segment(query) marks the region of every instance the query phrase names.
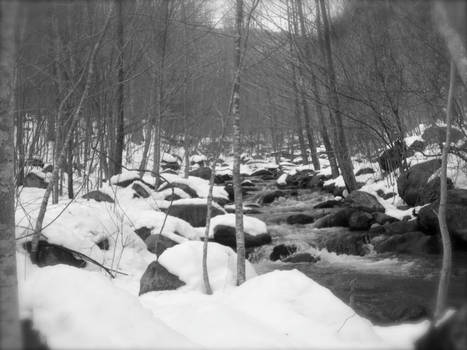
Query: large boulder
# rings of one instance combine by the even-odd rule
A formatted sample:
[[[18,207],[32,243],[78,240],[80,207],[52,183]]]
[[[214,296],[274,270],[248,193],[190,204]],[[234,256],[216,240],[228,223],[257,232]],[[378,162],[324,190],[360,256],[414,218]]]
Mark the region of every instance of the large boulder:
[[[415,350],[463,350],[467,349],[467,304],[466,304],[458,310],[452,315],[434,327],[430,327],[425,335],[416,341],[415,346]]]
[[[448,191],[446,212],[448,229],[452,237],[460,242],[458,243],[467,244],[467,190],[463,189],[453,189]],[[439,207],[439,199],[433,203],[421,208],[418,214],[418,223],[422,231],[428,234],[437,234],[439,231],[439,225],[437,216],[435,212],[437,212]]]
[[[376,252],[381,253],[391,252],[401,254],[434,254],[439,253],[439,243],[435,237],[426,235],[418,231],[413,232],[409,232],[401,234],[397,234],[390,236],[379,236],[372,240],[373,245]]]
[[[24,187],[28,187],[43,188],[43,189],[47,188],[48,183],[45,180],[45,175],[41,176],[34,172],[31,172],[26,175],[24,179],[23,185]]]
[[[390,235],[397,235],[420,230],[419,229],[419,225],[417,220],[409,220],[407,221],[401,221],[389,222],[383,225],[375,227],[370,229],[370,233]]]
[[[283,260],[283,262],[292,263],[314,263],[319,261],[319,258],[316,257],[306,252],[301,252],[303,253],[298,253],[288,257]]]
[[[327,214],[326,216],[322,217],[315,221],[314,226],[315,228],[319,228],[334,227],[339,226],[348,227],[349,223],[349,219],[352,214],[357,210],[353,208],[342,208],[333,213]]]
[[[172,162],[162,161],[161,164],[161,168],[164,170],[168,169],[172,170],[177,171],[180,169],[180,164],[176,161]]]
[[[385,208],[380,204],[376,197],[366,192],[357,190],[352,192],[345,198],[345,202],[349,207],[372,213],[375,212],[384,212]]]
[[[272,251],[269,258],[273,261],[282,260],[292,255],[297,252],[297,246],[293,245],[280,244],[280,245],[275,246]]]
[[[236,231],[235,227],[220,224],[214,227],[214,231],[213,240],[218,243],[230,247],[236,251]],[[269,233],[265,233],[254,235],[244,231],[245,244],[245,248],[252,248],[260,246],[271,243],[272,239]]]
[[[348,225],[351,230],[368,230],[370,227],[372,223],[373,219],[373,215],[367,212],[363,211],[355,211],[350,215]]]
[[[59,245],[53,244],[43,240],[40,240],[38,245],[37,258],[36,262],[39,267],[50,266],[60,264],[64,264],[80,268],[86,267],[86,262],[65,247]],[[30,241],[24,243],[24,247],[30,255],[32,251],[32,245]]]
[[[186,193],[192,198],[198,198],[198,194],[197,193],[193,188],[188,185],[184,183],[174,182],[169,182],[171,183],[166,183],[161,186],[158,191],[159,192],[163,191],[170,188],[178,188],[182,190]]]
[[[148,265],[146,270],[142,276],[140,282],[140,288],[139,295],[153,291],[172,290],[177,289],[186,284],[176,276],[172,274],[163,266],[159,262],[155,261]]]
[[[291,187],[304,188],[308,188],[310,185],[310,183],[315,175],[314,171],[310,170],[304,170],[302,171],[298,171],[293,175],[291,175],[287,176],[286,181],[287,185]]]
[[[287,224],[291,225],[298,224],[306,224],[313,223],[314,221],[314,217],[309,215],[303,214],[295,214],[288,216],[286,220]]]
[[[341,200],[337,200],[331,199],[333,200],[328,200],[324,202],[318,204],[313,207],[315,209],[322,209],[333,208],[342,206],[343,202]]]
[[[190,172],[189,175],[192,176],[198,177],[207,180],[209,180],[211,176],[211,169],[208,167],[200,167]]]
[[[440,144],[444,143],[446,135],[446,126],[439,126],[435,125],[431,126],[424,130],[422,137],[427,145],[436,144]],[[463,133],[459,130],[455,128],[451,128],[451,142],[455,144],[460,140],[464,138]]]
[[[158,256],[162,254],[167,248],[170,248],[178,244],[178,243],[171,239],[163,235],[157,234],[151,234],[145,239],[145,243],[149,251]]]
[[[141,182],[137,181],[136,181],[132,183],[132,188],[135,192],[136,197],[147,198],[151,195],[150,194]]]
[[[411,167],[405,172],[400,175],[397,181],[398,191],[400,196],[408,205],[413,206],[426,204],[439,198],[439,178],[437,177],[431,179],[433,174],[441,167],[441,159],[434,159],[429,161],[417,164]],[[448,187],[452,187],[452,183],[449,179]]]
[[[98,190],[93,191],[89,192],[82,196],[82,198],[90,200],[88,199],[90,199],[94,200],[98,202],[105,202],[114,203],[114,201],[112,197],[107,194],[102,192]]]
[[[338,231],[328,232],[324,235],[323,235],[318,238],[318,242],[319,248],[326,248],[330,252],[334,252],[338,254],[356,255],[363,256],[369,252],[367,245],[369,242],[369,238],[367,232],[355,231],[351,231],[344,230],[337,232]]]
[[[172,216],[177,217],[189,223],[194,227],[202,227],[206,226],[207,205],[199,203],[193,204],[179,204],[175,202],[168,208],[162,210]],[[220,209],[216,206],[212,206],[211,217],[224,214],[224,211]]]
[[[278,198],[287,196],[286,195],[286,193],[282,191],[278,190],[275,190],[271,191],[266,191],[259,193],[252,198],[251,201],[254,202],[261,204],[269,204],[273,202]]]

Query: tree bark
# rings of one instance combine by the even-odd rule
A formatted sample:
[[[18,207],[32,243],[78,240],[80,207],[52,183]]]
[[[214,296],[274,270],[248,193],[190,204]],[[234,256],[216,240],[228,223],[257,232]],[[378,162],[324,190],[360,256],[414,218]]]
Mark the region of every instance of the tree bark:
[[[124,140],[124,134],[125,130],[124,125],[124,51],[124,36],[123,13],[123,0],[115,0],[117,20],[117,37],[118,59],[117,77],[118,81],[117,90],[117,109],[116,132],[116,137],[114,158],[113,175],[121,173],[123,156]]]
[[[442,240],[443,252],[442,267],[439,280],[436,304],[434,316],[435,321],[441,319],[446,309],[446,303],[449,286],[449,281],[451,272],[452,258],[452,252],[451,241],[447,223],[446,213],[447,199],[447,167],[451,136],[451,130],[452,108],[456,74],[455,62],[451,60],[449,87],[446,120],[446,136],[442,154],[442,162],[440,178],[440,199],[438,215],[439,226]]]
[[[0,69],[1,75],[0,88],[0,163],[2,171],[0,173],[0,294],[0,349],[22,349],[22,341],[18,305],[18,292],[16,258],[15,223],[15,213],[14,160],[15,156],[14,143],[14,114],[12,78],[11,74],[14,70],[15,48],[15,24],[17,15],[18,5],[16,1],[3,1],[1,5],[0,22],[1,35],[0,58]]]
[[[233,167],[233,180],[235,208],[236,241],[237,255],[237,285],[244,283],[246,278],[245,267],[245,246],[243,220],[243,209],[242,194],[240,172],[241,139],[240,130],[240,82],[241,62],[242,48],[241,50],[243,26],[243,0],[236,0],[236,32],[234,42],[234,77],[232,99],[233,138],[233,150],[234,154]]]

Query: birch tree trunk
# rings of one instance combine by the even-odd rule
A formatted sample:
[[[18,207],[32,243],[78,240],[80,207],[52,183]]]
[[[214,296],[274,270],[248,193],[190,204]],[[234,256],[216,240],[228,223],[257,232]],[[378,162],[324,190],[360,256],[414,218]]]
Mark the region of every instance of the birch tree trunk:
[[[434,316],[435,321],[441,319],[446,309],[446,303],[449,286],[449,281],[451,273],[452,257],[452,250],[451,241],[446,218],[447,194],[447,169],[448,155],[450,146],[451,134],[451,127],[452,111],[453,97],[455,85],[456,72],[455,63],[451,60],[449,87],[446,120],[446,136],[442,154],[442,161],[440,179],[440,199],[438,215],[439,226],[442,240],[443,252],[442,267],[438,287],[436,304]]]
[[[234,43],[234,76],[232,100],[233,137],[233,150],[234,154],[233,167],[233,184],[234,190],[235,212],[236,239],[237,257],[237,285],[244,283],[246,278],[245,271],[245,246],[243,220],[243,207],[241,183],[240,172],[240,160],[241,150],[240,143],[241,139],[240,132],[240,82],[241,60],[242,50],[241,50],[243,26],[243,0],[236,0],[236,33]]]
[[[14,69],[15,49],[15,25],[18,7],[16,1],[3,1],[1,4],[0,25],[1,32],[0,65],[1,78],[0,85],[0,165],[2,170],[0,174],[0,295],[0,349],[22,349],[22,341],[18,305],[18,293],[16,259],[15,223],[14,154],[14,129],[13,98],[12,73]]]

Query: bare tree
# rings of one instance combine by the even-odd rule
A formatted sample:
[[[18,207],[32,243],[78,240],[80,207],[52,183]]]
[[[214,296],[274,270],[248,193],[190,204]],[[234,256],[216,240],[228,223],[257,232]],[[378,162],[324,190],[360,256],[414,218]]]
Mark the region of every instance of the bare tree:
[[[16,258],[15,223],[14,172],[14,142],[13,85],[13,76],[15,53],[15,25],[18,7],[17,1],[3,2],[1,4],[0,21],[1,25],[0,70],[2,77],[0,85],[0,134],[0,164],[2,169],[0,176],[0,232],[0,349],[22,349],[22,342],[19,315]]]

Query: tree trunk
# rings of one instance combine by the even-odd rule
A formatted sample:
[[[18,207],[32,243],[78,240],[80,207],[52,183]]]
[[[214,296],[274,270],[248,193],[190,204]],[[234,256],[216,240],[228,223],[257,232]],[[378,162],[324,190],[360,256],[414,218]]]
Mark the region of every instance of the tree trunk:
[[[241,150],[240,143],[241,139],[240,130],[240,82],[241,62],[242,48],[241,50],[243,25],[243,0],[236,0],[236,33],[234,43],[234,78],[232,96],[232,107],[233,131],[233,150],[234,154],[233,167],[233,180],[235,208],[236,241],[237,255],[237,285],[244,283],[246,278],[245,269],[245,246],[243,222],[243,210],[242,193],[240,173],[240,158]]]
[[[117,93],[117,108],[116,131],[116,135],[114,159],[113,175],[121,173],[122,165],[124,142],[124,69],[124,38],[123,15],[123,0],[115,0],[117,20],[117,38],[118,60],[118,73],[117,80],[118,78]]]
[[[332,111],[332,117],[334,117],[335,123],[335,136],[334,134],[335,147],[342,175],[347,189],[349,193],[357,189],[357,185],[354,173],[353,172],[353,167],[345,135],[337,90],[337,84],[335,71],[331,48],[330,29],[324,0],[320,0],[321,16],[323,25],[324,45],[324,53],[326,60],[328,80],[329,80],[329,94]]]
[[[74,196],[73,183],[73,132],[72,135],[67,145],[66,144],[67,152],[67,182],[68,198],[73,200]]]
[[[443,252],[442,266],[438,288],[434,320],[436,321],[441,319],[446,309],[446,303],[449,286],[449,281],[451,272],[452,258],[452,252],[451,241],[448,229],[446,214],[447,198],[447,166],[451,137],[451,127],[452,111],[453,97],[455,86],[456,70],[454,61],[451,61],[450,72],[450,79],[448,96],[446,122],[446,136],[442,154],[442,162],[440,178],[440,199],[438,215],[439,226],[442,240]]]
[[[151,142],[152,136],[152,130],[150,124],[148,123],[145,127],[144,146],[143,150],[142,159],[139,168],[140,178],[144,175],[146,169],[149,150]]]
[[[0,174],[0,295],[0,349],[22,349],[22,341],[18,305],[18,293],[16,259],[15,222],[15,213],[14,160],[15,156],[14,143],[14,119],[13,90],[11,74],[14,70],[15,50],[15,24],[18,6],[16,1],[5,1],[1,2],[0,26],[1,30],[0,67],[1,76],[0,85],[0,139],[0,163],[2,170]]]

